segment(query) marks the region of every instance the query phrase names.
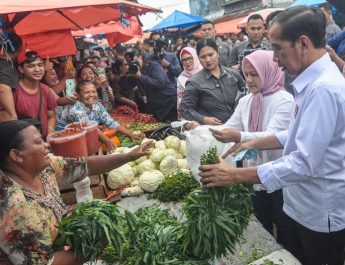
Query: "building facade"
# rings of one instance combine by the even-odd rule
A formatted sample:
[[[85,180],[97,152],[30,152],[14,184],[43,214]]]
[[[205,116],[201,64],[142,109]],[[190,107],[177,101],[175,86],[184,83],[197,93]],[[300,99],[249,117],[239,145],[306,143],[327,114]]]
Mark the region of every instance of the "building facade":
[[[198,16],[204,17],[211,20],[216,20],[222,17],[236,16],[238,14],[242,14],[254,11],[259,9],[271,7],[286,7],[290,5],[294,0],[189,0],[191,14]]]

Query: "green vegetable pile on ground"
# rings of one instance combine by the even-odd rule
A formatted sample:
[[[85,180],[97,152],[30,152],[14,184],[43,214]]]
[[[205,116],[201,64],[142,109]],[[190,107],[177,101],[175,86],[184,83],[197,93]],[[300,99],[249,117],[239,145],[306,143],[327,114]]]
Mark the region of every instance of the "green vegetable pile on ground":
[[[59,234],[54,244],[56,249],[59,249],[65,245],[70,246],[76,257],[84,257],[91,262],[95,262],[102,253],[106,245],[112,245],[114,248],[114,256],[122,257],[126,239],[124,232],[124,228],[125,220],[123,215],[119,211],[117,206],[107,202],[99,200],[91,200],[80,203],[74,211],[68,216],[63,218],[58,226]]]
[[[128,226],[128,247],[125,252],[122,260],[118,260],[118,256],[114,254],[115,250],[112,246],[106,249],[102,259],[108,263],[112,263],[118,261],[122,265],[139,265],[146,264],[150,265],[161,264],[184,265],[205,265],[209,263],[201,260],[193,259],[184,255],[181,248],[183,231],[184,227],[178,220],[170,215],[167,210],[160,209],[157,205],[155,205],[144,208],[133,214],[127,211],[125,213]]]
[[[180,170],[174,174],[165,178],[165,179],[153,196],[155,198],[162,202],[177,202],[185,199],[188,194],[195,189],[201,185],[194,179],[194,178],[191,174]]]
[[[165,123],[139,123],[135,122],[137,123],[133,123],[126,127],[131,131],[144,131],[156,129],[166,125]]]
[[[186,228],[183,238],[183,249],[190,255],[200,258],[204,258],[210,260],[221,257],[229,252],[233,253],[235,245],[243,233],[248,224],[252,211],[252,204],[250,198],[253,192],[252,185],[246,185],[238,184],[217,188],[212,188],[205,190],[197,189],[189,194],[185,202],[183,210],[187,217]],[[208,149],[208,152],[201,157],[201,165],[219,163],[219,161],[216,147]]]

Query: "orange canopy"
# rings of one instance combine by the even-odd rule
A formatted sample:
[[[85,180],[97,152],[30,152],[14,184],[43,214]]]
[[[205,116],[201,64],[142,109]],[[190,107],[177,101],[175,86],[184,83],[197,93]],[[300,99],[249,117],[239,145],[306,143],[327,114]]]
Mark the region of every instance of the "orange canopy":
[[[131,40],[126,41],[125,44],[135,44],[139,41],[143,42],[144,40],[149,38],[151,33],[149,32],[145,32],[141,35],[135,36],[136,37],[129,39]]]
[[[43,57],[49,56],[51,58],[62,56],[71,55],[75,54],[77,50],[75,42],[70,30],[66,28],[65,30],[53,31],[43,33],[39,33],[27,35],[22,35],[21,37],[23,42],[23,46],[32,50],[36,51]]]
[[[218,35],[222,35],[225,33],[237,33],[240,31],[237,27],[237,24],[245,17],[242,17],[238,18],[222,22],[216,23],[215,26],[217,34]]]
[[[123,0],[36,0],[0,0],[0,14],[7,14],[9,21],[15,25],[15,30],[19,35],[23,35],[65,29],[69,29],[76,30],[84,28],[113,20],[118,20],[122,17],[126,18],[135,15],[140,15],[149,12],[159,12],[159,10],[154,8]]]

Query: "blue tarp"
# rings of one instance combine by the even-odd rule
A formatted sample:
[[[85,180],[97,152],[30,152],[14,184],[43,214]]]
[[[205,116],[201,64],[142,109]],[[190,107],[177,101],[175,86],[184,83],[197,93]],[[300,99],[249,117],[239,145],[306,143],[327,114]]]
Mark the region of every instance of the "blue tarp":
[[[207,21],[207,19],[201,17],[195,16],[175,10],[173,13],[159,23],[149,30],[148,31],[152,32],[172,28],[182,29],[199,24],[203,22]]]
[[[290,7],[295,6],[303,5],[310,6],[314,6],[322,4],[328,2],[325,0],[297,0],[291,4]]]

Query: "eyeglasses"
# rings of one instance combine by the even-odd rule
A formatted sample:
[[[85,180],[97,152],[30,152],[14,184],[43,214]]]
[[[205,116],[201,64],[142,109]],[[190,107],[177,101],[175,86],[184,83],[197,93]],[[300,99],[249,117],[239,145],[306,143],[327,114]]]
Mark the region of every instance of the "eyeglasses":
[[[188,62],[191,62],[193,59],[193,57],[186,57],[184,58],[181,59],[182,63],[186,62],[184,63]]]

